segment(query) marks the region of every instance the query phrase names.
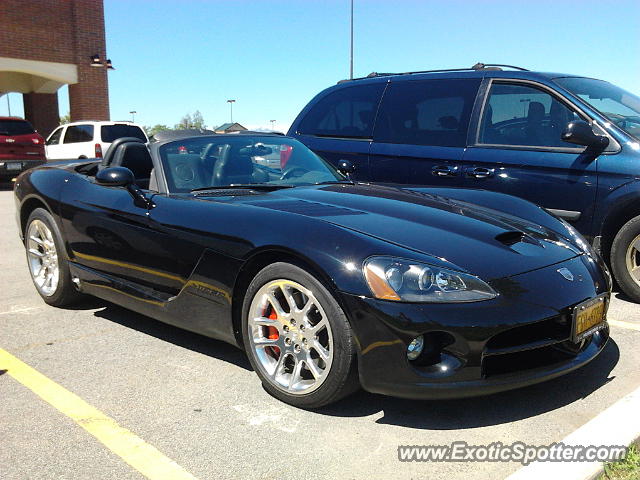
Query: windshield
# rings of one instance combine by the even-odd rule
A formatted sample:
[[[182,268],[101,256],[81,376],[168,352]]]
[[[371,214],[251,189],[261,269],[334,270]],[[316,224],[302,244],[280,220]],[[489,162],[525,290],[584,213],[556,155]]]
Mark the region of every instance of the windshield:
[[[637,139],[640,139],[640,98],[608,82],[594,79],[573,77],[569,78],[559,78],[554,81],[589,104],[603,114],[613,123]]]
[[[273,188],[315,184],[319,183],[345,181],[346,177],[340,173],[297,140],[278,136],[228,135],[215,135],[178,140],[161,146],[159,152],[170,192],[187,192],[208,187],[217,188],[238,185],[272,186]]]

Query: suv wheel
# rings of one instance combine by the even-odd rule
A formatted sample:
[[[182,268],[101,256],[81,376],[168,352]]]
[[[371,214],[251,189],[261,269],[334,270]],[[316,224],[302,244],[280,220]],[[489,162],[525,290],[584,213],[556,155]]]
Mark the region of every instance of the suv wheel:
[[[636,302],[640,302],[640,215],[626,223],[619,231],[615,237],[612,246],[610,259],[613,272],[616,280],[624,293]]]

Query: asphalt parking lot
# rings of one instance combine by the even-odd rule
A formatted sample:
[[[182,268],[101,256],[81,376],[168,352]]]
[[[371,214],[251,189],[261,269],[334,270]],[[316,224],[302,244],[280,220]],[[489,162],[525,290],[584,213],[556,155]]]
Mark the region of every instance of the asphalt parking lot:
[[[502,478],[521,467],[514,463],[406,463],[397,461],[397,445],[442,445],[457,441],[477,444],[524,442],[538,446],[558,441],[639,386],[640,307],[615,294],[610,311],[612,338],[604,352],[591,364],[567,376],[536,386],[484,398],[436,402],[399,400],[361,392],[333,406],[312,413],[282,404],[265,393],[242,352],[226,344],[173,328],[106,302],[89,300],[74,309],[58,309],[44,305],[31,284],[15,223],[12,192],[6,187],[0,191],[0,233],[2,239],[0,261],[0,347],[117,422],[197,478],[325,478],[470,479]],[[8,374],[2,374],[6,368],[0,362],[0,479],[137,479],[145,477],[81,427]]]

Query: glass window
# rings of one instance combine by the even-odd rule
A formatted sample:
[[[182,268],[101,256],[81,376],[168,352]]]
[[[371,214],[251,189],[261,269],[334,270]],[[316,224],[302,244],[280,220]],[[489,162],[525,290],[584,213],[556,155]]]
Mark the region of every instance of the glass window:
[[[60,127],[54,131],[47,140],[46,143],[48,145],[55,145],[59,144],[63,128],[64,127]]]
[[[63,143],[67,144],[70,143],[89,142],[93,140],[93,133],[94,127],[91,125],[76,125],[67,127]]]
[[[561,134],[569,122],[579,119],[578,115],[545,91],[525,85],[494,83],[491,87],[488,100],[484,108],[478,143],[487,144],[521,146],[556,147],[576,148],[576,145],[561,141]]]
[[[447,79],[443,80],[411,81],[391,83],[384,97],[378,116],[374,138],[375,142],[438,146],[465,147],[469,120],[480,79]]]
[[[640,139],[640,98],[610,83],[600,80],[576,77],[568,77],[554,80],[559,84],[603,114],[613,123],[637,139]]]
[[[125,124],[117,124],[113,125],[106,125],[101,127],[101,137],[103,142],[107,143],[111,143],[119,138],[128,137],[132,137],[140,139],[146,142],[148,141],[142,130],[138,126]]]
[[[30,134],[34,133],[34,129],[30,123],[24,120],[16,120],[8,119],[6,120],[0,120],[0,135],[9,136],[21,135]]]
[[[225,187],[236,185],[268,185],[274,188],[283,188],[329,182],[345,181],[345,177],[301,143],[296,140],[280,136],[252,136],[244,135],[228,135],[206,136],[178,140],[162,145],[159,150],[160,156],[170,192],[187,192],[195,189]]]
[[[347,138],[371,138],[372,134],[375,115],[385,84],[379,82],[374,84],[363,84],[339,89],[320,99],[308,112],[298,128],[298,133],[320,136]]]

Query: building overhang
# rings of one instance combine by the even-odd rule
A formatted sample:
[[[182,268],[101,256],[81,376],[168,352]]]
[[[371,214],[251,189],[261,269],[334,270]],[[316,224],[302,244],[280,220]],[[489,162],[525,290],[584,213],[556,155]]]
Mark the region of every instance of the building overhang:
[[[0,92],[39,93],[55,93],[62,85],[78,83],[78,75],[77,66],[73,64],[18,59],[9,57],[0,57]]]

